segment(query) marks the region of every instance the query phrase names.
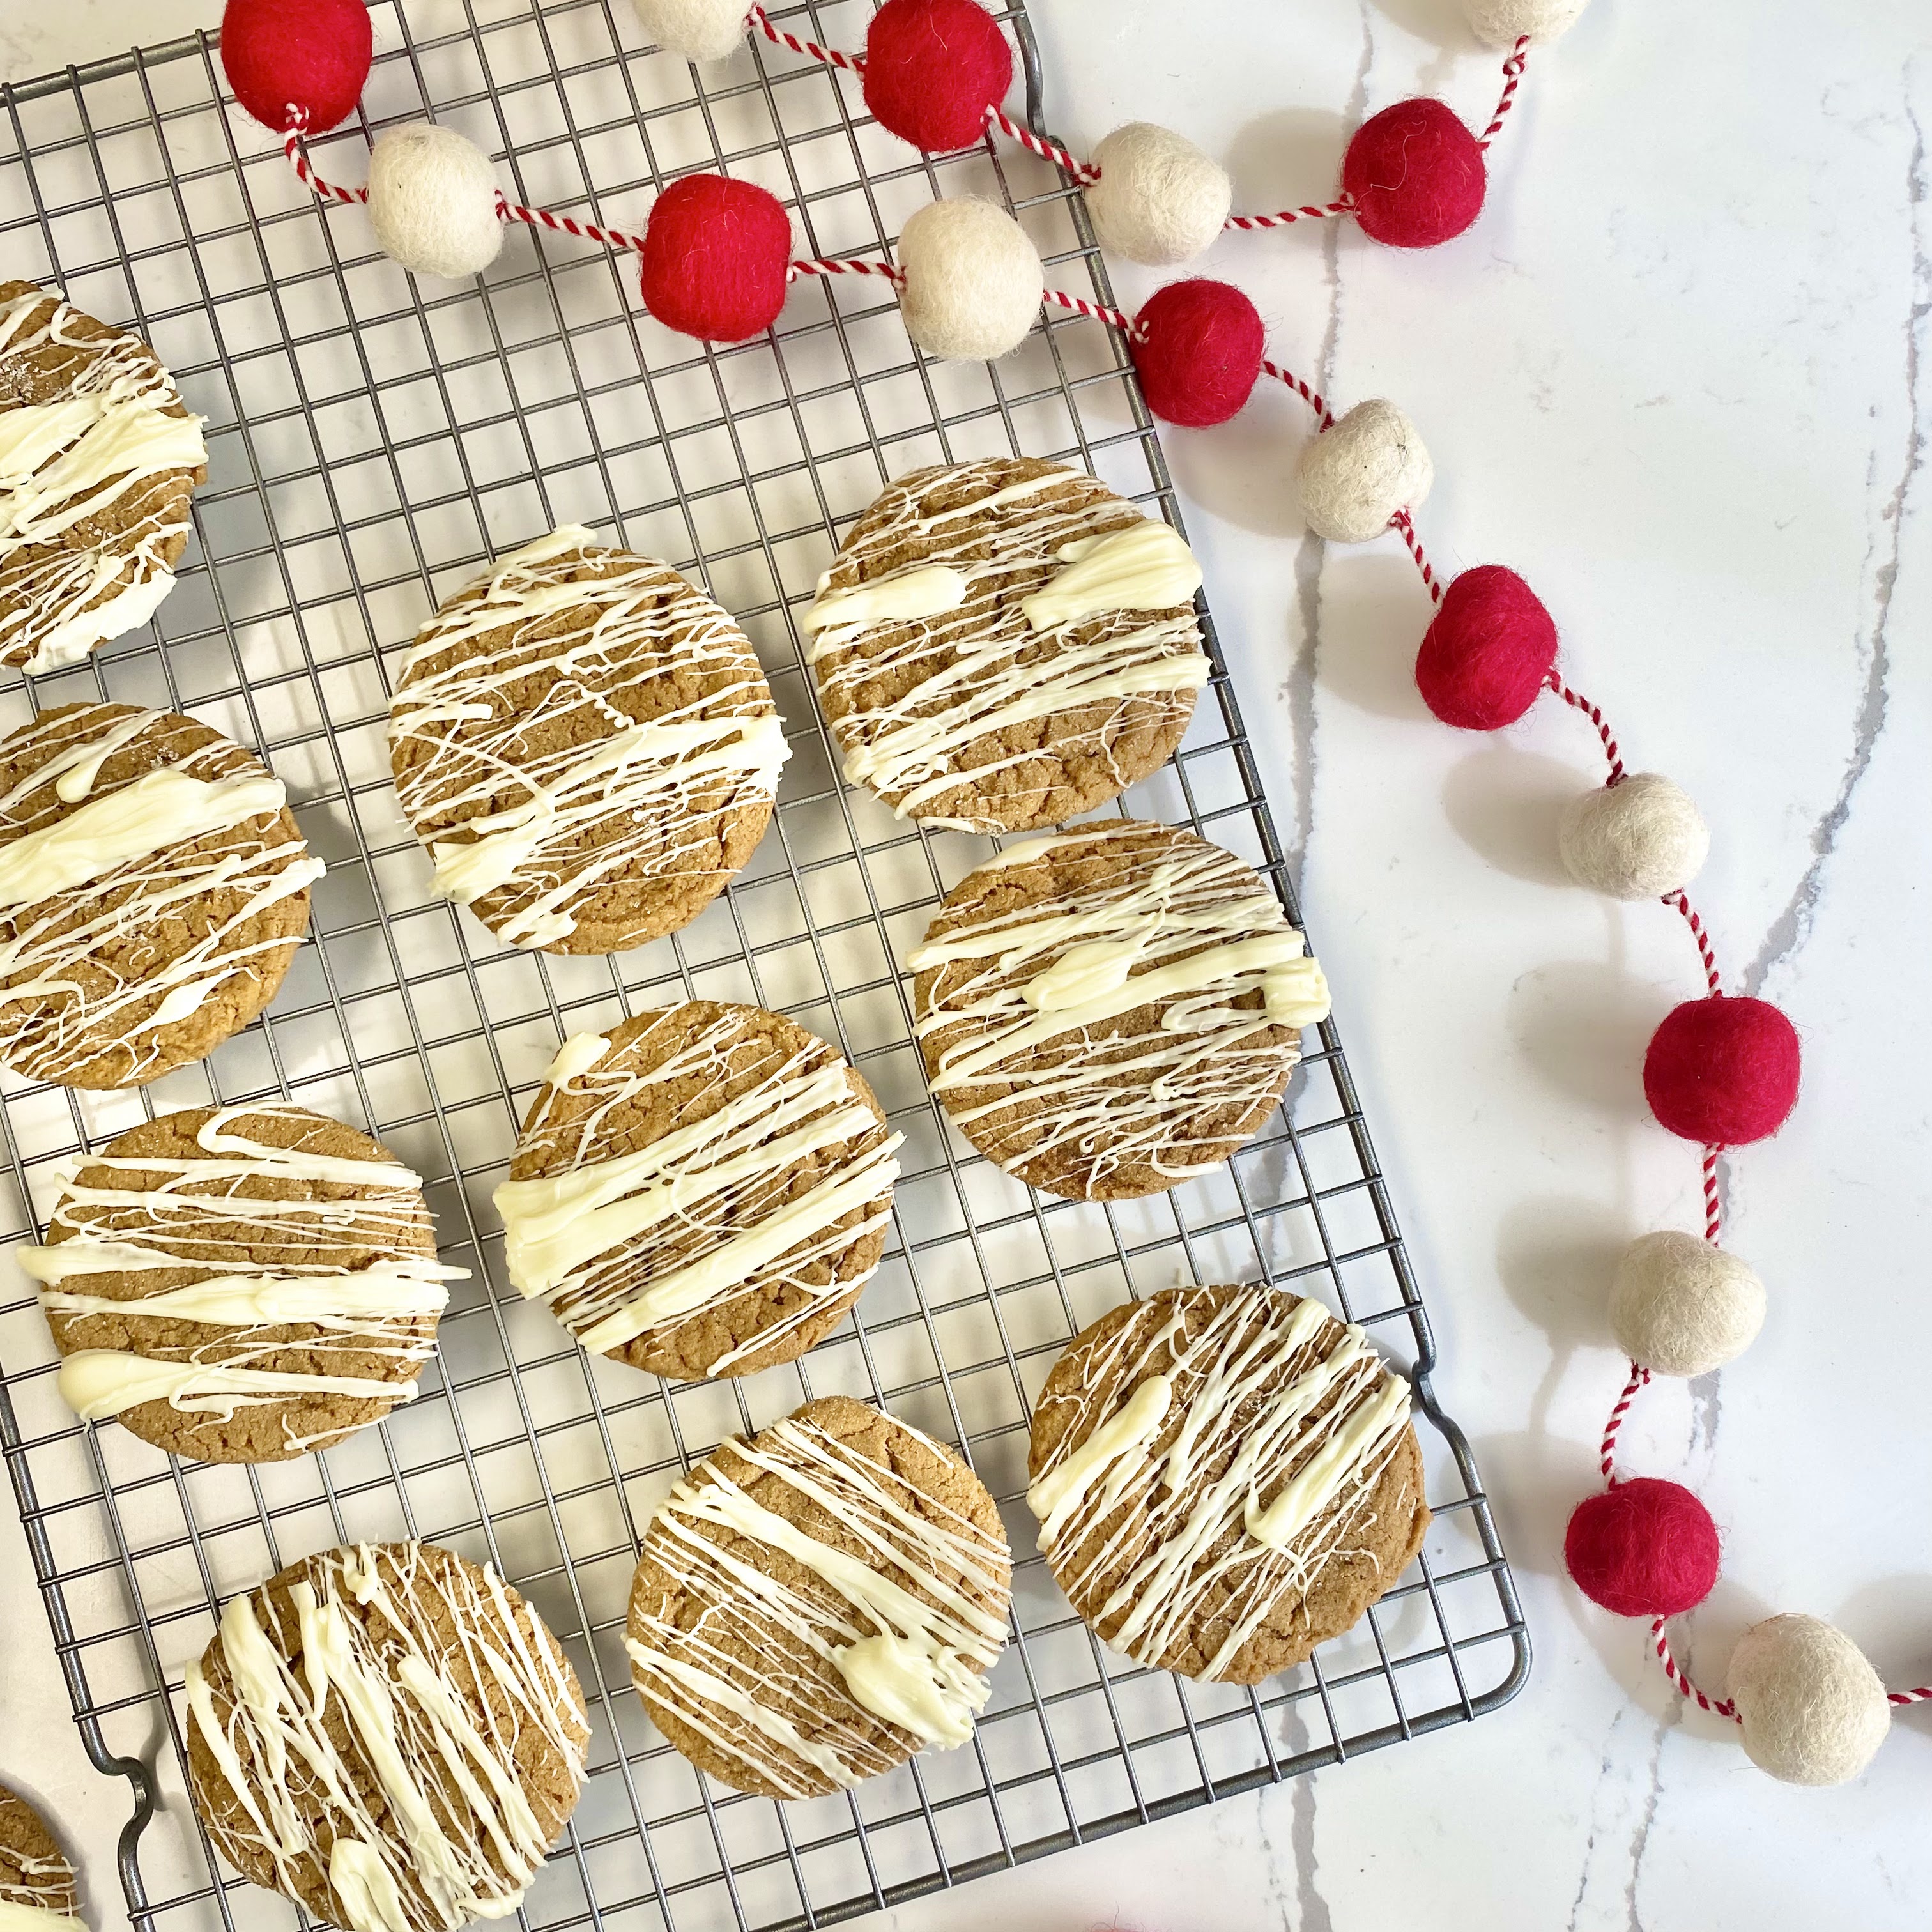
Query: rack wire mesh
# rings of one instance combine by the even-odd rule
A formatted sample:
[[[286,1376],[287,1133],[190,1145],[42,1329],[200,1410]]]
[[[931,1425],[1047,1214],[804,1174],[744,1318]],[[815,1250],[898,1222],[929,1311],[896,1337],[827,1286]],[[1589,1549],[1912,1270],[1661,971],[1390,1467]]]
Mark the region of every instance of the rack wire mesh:
[[[856,277],[799,286],[772,337],[718,350],[670,334],[640,312],[627,259],[524,228],[480,281],[419,285],[376,251],[361,211],[324,208],[296,183],[272,139],[226,104],[211,40],[203,35],[0,92],[0,266],[146,335],[207,420],[210,466],[181,582],[153,625],[74,671],[0,690],[0,726],[82,698],[189,710],[268,758],[328,871],[312,932],[269,1015],[202,1062],[135,1094],[100,1095],[5,1082],[0,1238],[30,1238],[58,1192],[52,1163],[166,1108],[283,1094],[368,1128],[426,1177],[449,1258],[467,1265],[417,1402],[323,1456],[253,1469],[180,1465],[112,1428],[82,1429],[58,1400],[46,1330],[19,1272],[0,1286],[0,1437],[86,1748],[133,1787],[119,1865],[134,1923],[190,1932],[292,1922],[296,1912],[218,1868],[184,1798],[182,1668],[210,1639],[220,1602],[294,1558],[341,1541],[420,1535],[499,1564],[565,1641],[596,1726],[585,1798],[521,1914],[526,1926],[691,1932],[820,1924],[1478,1715],[1514,1694],[1529,1664],[1523,1620],[1466,1442],[1434,1400],[1430,1330],[1332,1023],[1268,1132],[1223,1169],[1153,1201],[1108,1207],[1050,1202],[994,1169],[948,1129],[924,1090],[897,962],[989,841],[910,827],[839,784],[792,621],[847,524],[890,477],[921,464],[1013,452],[1062,458],[1178,522],[1170,478],[1118,338],[1087,320],[1053,317],[998,367],[929,364],[910,350],[888,286]],[[742,878],[684,932],[608,960],[519,954],[437,898],[389,785],[384,742],[390,669],[424,616],[495,553],[572,520],[683,567],[741,619],[768,672],[794,747],[772,830]],[[1322,1294],[1417,1376],[1433,1526],[1420,1562],[1354,1630],[1257,1690],[1186,1684],[1108,1654],[1071,1615],[1043,1569],[1022,1500],[1029,1403],[1067,1337],[1121,1298],[1184,1280],[1259,1279]],[[781,1807],[708,1784],[655,1733],[630,1690],[621,1628],[639,1529],[678,1473],[724,1437],[838,1391],[869,1397],[962,1449],[999,1498],[1017,1556],[1014,1632],[975,1741],[833,1798]],[[778,1007],[842,1046],[907,1134],[893,1236],[856,1317],[801,1362],[738,1383],[673,1384],[591,1358],[507,1287],[489,1195],[559,1039],[689,995]],[[640,45],[626,9],[590,0],[381,0],[362,116],[316,148],[322,172],[355,182],[374,131],[429,112],[495,153],[517,199],[634,227],[657,188],[698,166],[762,182],[789,204],[812,255],[877,255],[913,208],[938,193],[994,194],[1018,212],[1060,286],[1112,300],[1077,191],[1048,164],[1012,147],[920,159],[866,119],[848,82],[766,42],[706,74]],[[1259,866],[1299,914],[1211,622],[1215,672],[1180,755],[1123,808],[1198,828]],[[864,0],[778,10],[818,40],[859,44]],[[1016,8],[1032,124],[1041,127],[1038,55]]]

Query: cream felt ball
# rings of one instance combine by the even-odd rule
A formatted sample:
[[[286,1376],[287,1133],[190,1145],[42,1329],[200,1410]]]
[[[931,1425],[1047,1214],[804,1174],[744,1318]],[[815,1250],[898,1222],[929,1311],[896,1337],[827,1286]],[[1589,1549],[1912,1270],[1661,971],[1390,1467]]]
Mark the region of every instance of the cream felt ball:
[[[1710,830],[1694,801],[1676,784],[1658,773],[1634,773],[1577,798],[1564,808],[1559,825],[1559,849],[1564,866],[1576,883],[1618,899],[1634,901],[1660,897],[1688,885],[1700,872],[1709,853]]]
[[[1687,1378],[1708,1373],[1737,1358],[1756,1340],[1765,1319],[1766,1299],[1763,1282],[1744,1262],[1708,1243],[1678,1230],[1662,1230],[1640,1237],[1630,1245],[1620,1261],[1611,1289],[1609,1311],[1612,1334],[1632,1360],[1658,1374]]]
[[[1752,1625],[1739,1640],[1727,1667],[1727,1694],[1736,1706],[1746,1752],[1756,1765],[1784,1783],[1811,1786],[1839,1785],[1858,1776],[1874,1756],[1889,1730],[1891,1710],[1882,1683],[1856,1644],[1828,1623],[1808,1615],[1786,1613]]]
[[[655,45],[692,61],[723,59],[745,43],[748,6],[746,0],[632,0],[641,28]]]
[[[476,274],[495,260],[502,245],[503,224],[497,213],[497,188],[491,164],[476,145],[452,130],[419,122],[385,132],[374,145],[369,166],[368,210],[378,243],[391,257],[413,273],[454,278]]]
[[[1331,542],[1366,542],[1385,530],[1396,510],[1418,505],[1426,498],[1433,480],[1433,464],[1414,425],[1399,407],[1385,399],[1372,399],[1358,404],[1307,446],[1300,461],[1299,480],[1304,517],[1310,527]]]
[[[1222,232],[1232,206],[1232,184],[1226,170],[1186,138],[1154,124],[1134,122],[1117,129],[1101,140],[1091,158],[1101,174],[1084,190],[1088,209],[1102,246],[1136,263],[1162,267],[1184,262],[1204,250]]]
[[[1508,48],[1525,35],[1534,44],[1545,44],[1562,36],[1581,15],[1587,0],[1463,0],[1464,9],[1471,28],[1478,38],[1493,46]]]
[[[908,219],[899,238],[897,257],[904,278],[900,296],[905,327],[914,344],[930,356],[968,361],[990,361],[1009,353],[1030,331],[1041,307],[1043,271],[1037,250],[1017,220],[1004,208],[988,201],[963,198],[928,202]]]

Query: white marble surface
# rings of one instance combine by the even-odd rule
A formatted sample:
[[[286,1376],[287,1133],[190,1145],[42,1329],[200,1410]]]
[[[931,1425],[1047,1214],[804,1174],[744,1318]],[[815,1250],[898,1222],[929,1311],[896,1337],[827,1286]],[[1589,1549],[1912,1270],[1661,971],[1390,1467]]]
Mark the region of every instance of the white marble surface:
[[[1344,402],[1388,394],[1422,425],[1439,470],[1421,529],[1442,566],[1506,560],[1536,584],[1563,625],[1569,674],[1612,712],[1634,766],[1668,772],[1703,802],[1716,838],[1699,895],[1732,982],[1780,1001],[1807,1040],[1807,1084],[1792,1126],[1729,1174],[1734,1243],[1769,1282],[1772,1314],[1761,1344],[1719,1378],[1654,1394],[1628,1439],[1633,1463],[1695,1484],[1726,1532],[1726,1576],[1682,1635],[1696,1670],[1715,1682],[1738,1630],[1771,1610],[1804,1609],[1839,1621],[1897,1684],[1932,1676],[1932,1409],[1922,1394],[1932,1327],[1921,1231],[1932,1208],[1932,1016],[1923,994],[1932,941],[1932,527],[1920,454],[1932,424],[1931,34],[1922,0],[1828,10],[1788,0],[1598,0],[1562,47],[1534,58],[1478,227],[1454,245],[1418,257],[1321,230],[1222,242],[1203,266],[1250,290],[1268,319],[1273,352]],[[1932,1909],[1932,1717],[1909,1714],[1858,1784],[1823,1794],[1784,1789],[1750,1768],[1728,1725],[1686,1710],[1645,1661],[1640,1630],[1592,1612],[1553,1573],[1564,1516],[1590,1479],[1596,1433],[1622,1374],[1600,1314],[1608,1258],[1632,1234],[1694,1219],[1696,1160],[1647,1120],[1637,1071],[1648,1029],[1696,983],[1683,932],[1657,908],[1610,908],[1559,882],[1552,818],[1598,771],[1587,727],[1549,706],[1494,740],[1458,736],[1425,717],[1406,674],[1426,607],[1394,540],[1339,555],[1304,536],[1288,484],[1305,424],[1284,392],[1220,430],[1168,437],[1242,697],[1305,859],[1306,895],[1442,1346],[1442,1390],[1475,1440],[1515,1561],[1538,1651],[1531,1686],[1507,1712],[1474,1726],[902,1910],[906,1932],[943,1932],[994,1918],[1015,1932],[1248,1932],[1252,1927],[1722,1929],[1923,1925]],[[1438,90],[1476,119],[1494,98],[1496,62],[1462,34],[1454,2],[1036,0],[1059,126],[1078,147],[1133,116],[1176,126],[1227,159],[1248,208],[1325,197],[1346,128],[1410,92]],[[106,1855],[118,1815],[79,1753],[16,1528],[0,1524],[0,1767],[37,1788],[89,1852],[93,1899],[117,1899]],[[20,77],[215,22],[218,0],[13,0],[0,10],[0,75]]]

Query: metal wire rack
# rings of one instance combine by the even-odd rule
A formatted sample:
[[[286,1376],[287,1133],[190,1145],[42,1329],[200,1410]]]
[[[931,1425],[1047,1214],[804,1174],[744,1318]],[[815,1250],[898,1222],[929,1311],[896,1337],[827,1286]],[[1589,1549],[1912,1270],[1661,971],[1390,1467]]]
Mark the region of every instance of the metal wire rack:
[[[909,349],[889,286],[850,278],[796,287],[772,338],[716,351],[666,333],[640,311],[627,259],[524,229],[480,282],[419,286],[376,251],[361,211],[323,208],[292,177],[274,141],[230,106],[205,35],[0,92],[0,264],[147,337],[207,420],[210,466],[182,580],[154,625],[74,672],[0,690],[0,727],[52,704],[96,697],[190,710],[269,758],[328,872],[312,932],[270,1014],[200,1064],[128,1095],[5,1085],[0,1238],[29,1238],[58,1191],[50,1163],[165,1108],[284,1093],[371,1130],[428,1178],[448,1258],[468,1264],[416,1402],[325,1455],[252,1470],[178,1465],[116,1430],[80,1427],[54,1393],[51,1342],[21,1274],[0,1285],[0,1437],[86,1748],[133,1788],[119,1868],[134,1924],[187,1932],[290,1923],[296,1912],[218,1870],[184,1801],[180,1683],[226,1598],[298,1556],[341,1541],[421,1535],[500,1566],[566,1642],[596,1726],[585,1798],[521,1915],[530,1928],[691,1932],[820,1924],[1464,1720],[1505,1702],[1528,1670],[1523,1620],[1467,1444],[1431,1393],[1432,1336],[1333,1024],[1268,1132],[1222,1171],[1149,1202],[1105,1208],[1045,1200],[974,1156],[926,1095],[897,962],[989,841],[910,828],[839,784],[792,624],[844,526],[890,477],[924,462],[1021,452],[1084,466],[1154,513],[1176,516],[1168,472],[1118,339],[1091,322],[1060,316],[998,367],[927,364]],[[774,826],[743,878],[685,932],[608,961],[520,955],[436,898],[388,781],[388,673],[423,617],[492,554],[573,519],[687,569],[740,618],[766,665],[794,746]],[[1434,1526],[1420,1564],[1352,1632],[1258,1690],[1187,1684],[1108,1654],[1071,1616],[1036,1555],[1022,1496],[1029,1403],[1068,1336],[1124,1297],[1173,1283],[1260,1277],[1324,1295],[1417,1375]],[[639,1529],[677,1474],[724,1438],[836,1390],[867,1396],[963,1449],[1000,1499],[1017,1554],[1014,1632],[975,1742],[836,1798],[782,1807],[707,1785],[653,1732],[631,1690],[620,1633]],[[489,1195],[558,1039],[693,994],[779,1007],[842,1046],[907,1135],[893,1237],[857,1316],[801,1362],[739,1383],[673,1384],[591,1358],[507,1287]],[[919,159],[868,122],[836,75],[764,42],[712,74],[640,46],[626,8],[580,0],[381,0],[362,120],[316,146],[323,172],[355,182],[374,130],[430,111],[496,153],[518,199],[634,226],[664,180],[701,166],[760,181],[788,202],[812,255],[875,254],[934,194],[990,193],[1018,211],[1060,286],[1112,300],[1078,195],[1050,165],[1012,147]],[[1206,831],[1293,894],[1211,625],[1216,672],[1180,754],[1125,807]],[[815,40],[858,44],[864,0],[782,11]],[[1032,123],[1041,125],[1038,55],[1016,8]]]

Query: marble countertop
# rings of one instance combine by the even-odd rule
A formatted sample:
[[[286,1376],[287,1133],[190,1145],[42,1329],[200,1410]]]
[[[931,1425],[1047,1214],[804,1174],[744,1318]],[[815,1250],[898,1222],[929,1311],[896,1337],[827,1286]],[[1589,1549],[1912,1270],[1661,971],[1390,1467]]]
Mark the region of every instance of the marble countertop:
[[[1839,16],[1786,0],[1683,8],[1597,0],[1562,46],[1534,57],[1476,229],[1434,254],[1402,254],[1329,227],[1223,239],[1198,271],[1240,280],[1264,310],[1273,352],[1343,404],[1386,394],[1422,426],[1438,470],[1420,526],[1439,566],[1506,560],[1534,583],[1562,624],[1568,674],[1611,713],[1632,767],[1666,772],[1701,802],[1715,838],[1698,895],[1731,985],[1779,1001],[1805,1037],[1805,1088],[1788,1130],[1730,1166],[1730,1240],[1768,1281],[1772,1314],[1761,1342],[1721,1376],[1654,1390],[1626,1438],[1630,1465],[1695,1485],[1725,1530],[1726,1574],[1706,1606],[1673,1629],[1695,1672],[1715,1683],[1738,1630],[1772,1610],[1806,1610],[1839,1622],[1897,1685],[1932,1675],[1932,1409],[1922,1394],[1932,1324],[1921,1240],[1932,1198],[1932,1007],[1918,994],[1932,948],[1932,527],[1922,458],[1932,428],[1932,45],[1922,0],[1879,0]],[[1366,1932],[1418,1918],[1445,1931],[1922,1925],[1932,1892],[1932,1716],[1910,1714],[1857,1784],[1821,1793],[1780,1787],[1748,1766],[1728,1724],[1687,1708],[1646,1658],[1642,1630],[1592,1610],[1560,1577],[1558,1544],[1622,1373],[1601,1315],[1611,1258],[1635,1233],[1696,1222],[1696,1159],[1648,1120],[1638,1072],[1649,1030],[1697,984],[1683,929],[1658,908],[1611,906],[1563,882],[1554,818],[1601,770],[1587,725],[1550,704],[1494,739],[1456,735],[1426,718],[1408,675],[1426,606],[1395,540],[1338,552],[1305,534],[1291,484],[1306,418],[1282,392],[1218,431],[1168,433],[1168,452],[1283,826],[1302,852],[1305,896],[1442,1347],[1441,1391],[1473,1438],[1516,1570],[1538,1656],[1528,1689],[1490,1719],[898,1910],[904,1932],[948,1932],[995,1918],[1012,1932],[1251,1932],[1277,1926]],[[1057,126],[1078,149],[1126,118],[1159,119],[1226,159],[1244,208],[1326,198],[1346,128],[1411,92],[1439,92],[1480,125],[1498,80],[1450,0],[1192,1],[1182,30],[1166,0],[1036,0]],[[116,1922],[111,1804],[80,1753],[11,1512],[0,1531],[0,1769],[37,1791],[83,1850],[102,1924]],[[216,22],[219,0],[70,0],[0,11],[0,78],[20,78]],[[1165,277],[1124,272],[1130,301]]]

